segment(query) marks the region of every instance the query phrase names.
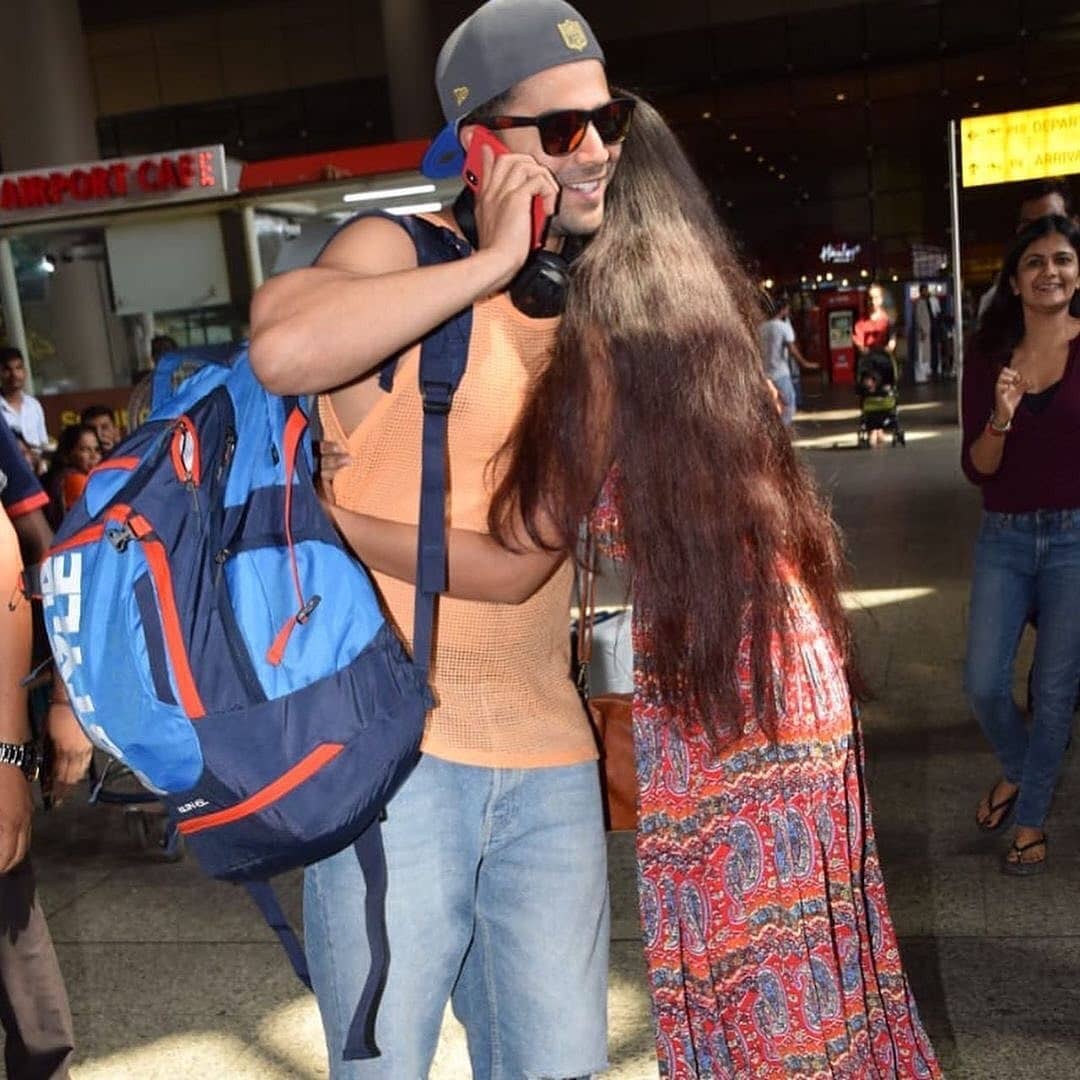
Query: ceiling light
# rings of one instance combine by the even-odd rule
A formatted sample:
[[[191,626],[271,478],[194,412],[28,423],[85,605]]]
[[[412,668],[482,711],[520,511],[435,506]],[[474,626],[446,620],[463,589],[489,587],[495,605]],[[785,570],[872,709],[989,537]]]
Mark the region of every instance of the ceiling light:
[[[436,188],[434,184],[421,184],[403,187],[376,189],[348,193],[344,195],[342,201],[346,203],[350,203],[423,194],[434,192]]]
[[[390,207],[386,208],[387,213],[397,216],[425,213],[435,213],[442,209],[442,202],[429,202],[427,203],[413,204]]]
[[[786,178],[786,174],[782,172],[781,172],[777,174],[779,180],[785,180]]]
[[[831,272],[827,272],[825,276],[825,280],[829,282],[833,281],[833,275]]]
[[[983,74],[978,74],[975,80],[977,83],[981,83],[985,82],[986,76]]]
[[[835,96],[835,100],[838,102],[842,102],[846,101],[847,95],[843,92],[838,92]]]
[[[733,132],[729,134],[729,141],[737,141],[738,137],[737,133]]]
[[[768,278],[764,280],[763,284],[766,289],[772,289],[774,286],[774,279]]]
[[[865,269],[860,269],[860,277],[864,279],[869,277],[869,272]]]
[[[703,120],[708,120],[712,118],[712,114],[710,111],[706,111],[701,114]]]
[[[748,153],[752,152],[753,149],[751,145],[744,145],[744,152]]]
[[[758,155],[756,159],[758,163],[764,163],[764,159],[763,155]]]

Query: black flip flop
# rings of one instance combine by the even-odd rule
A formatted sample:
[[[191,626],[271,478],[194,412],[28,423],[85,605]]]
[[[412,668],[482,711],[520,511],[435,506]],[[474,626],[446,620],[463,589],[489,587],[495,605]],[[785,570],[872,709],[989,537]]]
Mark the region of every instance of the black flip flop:
[[[1041,860],[1025,861],[1021,860],[1023,853],[1041,845],[1045,847],[1047,843],[1047,839],[1045,835],[1041,838],[1023,845],[1019,845],[1014,841],[1002,862],[1002,871],[1007,874],[1015,876],[1032,876],[1042,873],[1046,864],[1046,854]],[[1008,855],[1013,853],[1017,854],[1015,860],[1009,860]]]
[[[989,808],[986,821],[980,821],[976,810],[976,824],[980,831],[990,834],[998,832],[1005,826],[1009,819],[1020,792],[1020,788],[1016,789],[1012,795],[995,804],[991,801],[1000,781],[997,781],[991,788],[987,794],[986,799]],[[1003,811],[995,823],[991,825],[987,823],[992,820],[999,811]]]

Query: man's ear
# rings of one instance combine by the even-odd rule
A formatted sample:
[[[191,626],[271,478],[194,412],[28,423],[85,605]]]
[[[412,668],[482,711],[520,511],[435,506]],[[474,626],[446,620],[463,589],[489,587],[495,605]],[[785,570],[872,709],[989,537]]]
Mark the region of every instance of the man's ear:
[[[478,125],[474,124],[471,124],[460,127],[458,135],[459,141],[466,152],[468,152],[470,145]]]

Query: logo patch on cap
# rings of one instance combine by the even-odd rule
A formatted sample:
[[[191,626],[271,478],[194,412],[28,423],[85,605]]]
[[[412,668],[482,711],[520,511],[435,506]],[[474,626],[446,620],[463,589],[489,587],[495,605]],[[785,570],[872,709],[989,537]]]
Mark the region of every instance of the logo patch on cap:
[[[588,38],[582,25],[578,20],[568,19],[556,25],[562,39],[567,48],[576,51],[583,51],[588,46]]]
[[[468,98],[470,94],[470,89],[465,86],[453,88],[453,96],[458,107],[462,106]]]

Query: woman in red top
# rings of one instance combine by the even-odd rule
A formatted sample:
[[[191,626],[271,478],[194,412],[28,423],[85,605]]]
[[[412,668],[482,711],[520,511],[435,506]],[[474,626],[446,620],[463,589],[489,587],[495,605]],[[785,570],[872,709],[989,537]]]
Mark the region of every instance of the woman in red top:
[[[888,910],[862,771],[861,740],[847,684],[853,644],[838,592],[842,561],[836,530],[775,409],[763,375],[756,330],[756,294],[678,142],[656,111],[640,100],[618,169],[612,176],[604,224],[577,260],[553,359],[541,376],[508,447],[507,471],[492,509],[492,531],[518,547],[522,519],[533,545],[572,552],[584,517],[603,546],[625,562],[634,602],[634,737],[637,768],[639,894],[660,1072],[666,1080],[745,1078],[929,1078],[941,1075],[908,987]]]
[[[871,309],[870,314],[856,322],[852,334],[853,343],[859,355],[863,356],[873,351],[884,351],[892,358],[896,345],[896,335],[885,305],[885,295],[882,286],[875,284],[870,286],[868,293]]]

